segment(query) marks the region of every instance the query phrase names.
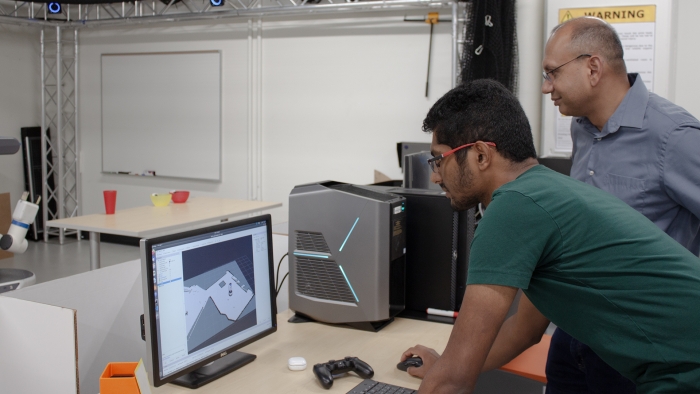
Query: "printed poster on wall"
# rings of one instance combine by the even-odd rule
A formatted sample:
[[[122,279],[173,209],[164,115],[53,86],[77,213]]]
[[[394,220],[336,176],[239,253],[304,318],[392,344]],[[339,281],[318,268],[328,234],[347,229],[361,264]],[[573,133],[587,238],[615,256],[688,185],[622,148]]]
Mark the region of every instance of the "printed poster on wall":
[[[656,9],[656,5],[646,5],[642,6],[629,6],[582,8],[573,8],[559,9],[559,24],[571,19],[584,16],[591,16],[600,18],[611,24],[619,35],[624,51],[624,59],[629,73],[639,73],[648,90],[654,92],[653,84],[654,68]],[[570,153],[572,149],[572,142],[570,134],[570,128],[572,117],[561,114],[557,107],[554,113],[555,119],[555,151]]]

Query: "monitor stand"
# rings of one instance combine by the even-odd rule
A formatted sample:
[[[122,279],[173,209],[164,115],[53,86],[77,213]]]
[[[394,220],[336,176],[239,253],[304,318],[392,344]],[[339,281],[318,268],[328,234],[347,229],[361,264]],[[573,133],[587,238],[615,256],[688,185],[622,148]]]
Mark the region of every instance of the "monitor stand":
[[[222,358],[219,359],[196,370],[171,381],[171,383],[193,389],[200,387],[206,384],[240,368],[256,359],[256,355],[235,351]]]

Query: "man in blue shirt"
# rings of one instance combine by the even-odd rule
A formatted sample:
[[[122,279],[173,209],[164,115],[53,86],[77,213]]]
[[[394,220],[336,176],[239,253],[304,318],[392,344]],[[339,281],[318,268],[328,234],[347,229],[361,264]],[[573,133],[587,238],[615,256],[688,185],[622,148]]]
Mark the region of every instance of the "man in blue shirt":
[[[639,74],[627,74],[620,41],[614,29],[604,21],[594,18],[578,18],[556,26],[545,48],[543,94],[549,94],[562,114],[574,116],[571,128],[573,143],[571,176],[609,192],[637,210],[696,256],[700,250],[700,123],[684,109],[648,91]],[[635,393],[635,385],[606,364],[589,348],[558,329],[553,336],[547,367],[548,393]]]

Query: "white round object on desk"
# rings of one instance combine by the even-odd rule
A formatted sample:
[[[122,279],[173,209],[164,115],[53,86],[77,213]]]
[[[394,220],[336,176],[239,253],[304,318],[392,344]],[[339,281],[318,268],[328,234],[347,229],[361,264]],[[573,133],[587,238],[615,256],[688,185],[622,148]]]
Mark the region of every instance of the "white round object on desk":
[[[306,369],[307,365],[307,364],[306,360],[302,357],[290,357],[288,361],[288,368],[293,371],[300,371]]]

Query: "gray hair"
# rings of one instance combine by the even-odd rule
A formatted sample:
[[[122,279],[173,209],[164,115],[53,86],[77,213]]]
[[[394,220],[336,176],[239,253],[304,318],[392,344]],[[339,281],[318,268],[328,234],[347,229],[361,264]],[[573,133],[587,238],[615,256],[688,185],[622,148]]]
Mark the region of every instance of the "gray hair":
[[[562,28],[568,26],[570,29],[570,46],[573,51],[580,54],[599,54],[611,67],[617,73],[626,73],[626,66],[624,60],[624,51],[618,35],[614,28],[608,23],[601,19],[593,17],[581,17],[569,20],[558,25],[551,31],[552,35]]]

